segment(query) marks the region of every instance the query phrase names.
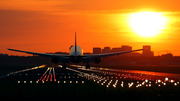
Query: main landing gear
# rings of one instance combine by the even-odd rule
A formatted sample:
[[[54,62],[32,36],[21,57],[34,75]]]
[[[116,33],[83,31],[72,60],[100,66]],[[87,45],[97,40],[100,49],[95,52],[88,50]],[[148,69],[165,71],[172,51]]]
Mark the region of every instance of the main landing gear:
[[[89,63],[87,63],[86,68],[86,69],[90,69],[90,67]]]
[[[62,67],[62,69],[66,69],[66,64],[63,64]]]

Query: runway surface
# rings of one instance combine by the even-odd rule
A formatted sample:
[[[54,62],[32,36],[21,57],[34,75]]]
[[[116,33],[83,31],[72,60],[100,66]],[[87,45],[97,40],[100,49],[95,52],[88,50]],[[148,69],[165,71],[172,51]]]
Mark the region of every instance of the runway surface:
[[[179,90],[180,74],[165,73],[144,71],[134,70],[128,70],[105,68],[100,68],[92,67],[86,70],[84,66],[74,65],[70,66],[65,70],[61,68],[61,64],[55,67],[45,67],[45,64],[40,66],[34,67],[27,69],[12,72],[5,75],[0,76],[0,85],[2,88],[0,92],[1,98],[11,99],[15,99],[26,100],[42,99],[46,100],[48,99],[71,100],[94,100],[95,98],[100,99],[122,99],[126,100],[141,99],[151,100],[174,99],[179,98]]]

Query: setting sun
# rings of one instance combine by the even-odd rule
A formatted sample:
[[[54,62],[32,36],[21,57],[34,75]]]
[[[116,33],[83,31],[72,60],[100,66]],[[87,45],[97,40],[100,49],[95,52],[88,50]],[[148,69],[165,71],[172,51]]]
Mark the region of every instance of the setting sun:
[[[166,18],[160,13],[156,12],[137,12],[139,13],[134,13],[130,15],[129,23],[131,28],[132,28],[134,32],[136,32],[139,36],[144,37],[153,37],[157,35],[158,34],[162,33],[162,30],[165,29],[166,22]]]

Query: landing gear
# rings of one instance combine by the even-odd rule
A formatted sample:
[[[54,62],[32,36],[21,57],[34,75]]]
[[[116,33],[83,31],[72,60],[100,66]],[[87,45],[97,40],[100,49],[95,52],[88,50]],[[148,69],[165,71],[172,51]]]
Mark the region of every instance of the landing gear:
[[[66,69],[66,65],[64,63],[62,66],[62,69]]]
[[[90,67],[89,62],[86,66],[86,69],[90,69]]]

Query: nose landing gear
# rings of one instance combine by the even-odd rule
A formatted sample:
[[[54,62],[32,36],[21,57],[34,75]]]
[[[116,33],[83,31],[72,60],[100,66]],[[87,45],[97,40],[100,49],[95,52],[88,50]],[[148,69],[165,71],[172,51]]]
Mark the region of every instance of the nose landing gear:
[[[66,69],[66,64],[63,64],[62,67],[62,69]]]
[[[89,63],[87,63],[86,68],[86,69],[90,69],[90,67]]]

